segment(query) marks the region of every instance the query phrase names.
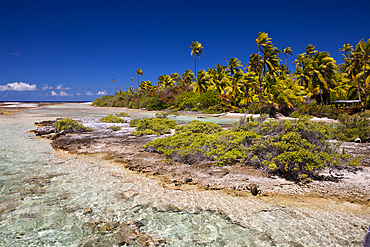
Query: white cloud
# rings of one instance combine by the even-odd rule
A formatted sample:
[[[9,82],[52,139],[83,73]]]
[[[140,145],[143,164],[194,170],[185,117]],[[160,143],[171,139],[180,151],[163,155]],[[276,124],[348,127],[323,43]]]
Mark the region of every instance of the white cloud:
[[[98,95],[106,95],[107,93],[105,89],[104,91],[100,91],[97,93],[95,94]]]
[[[80,96],[82,94],[78,93],[77,92],[76,96]]]
[[[61,84],[59,85],[57,85],[56,89],[59,90],[61,90],[63,85]]]
[[[69,96],[69,94],[68,94],[62,90],[62,91],[59,92],[59,95],[57,92],[53,91],[51,91],[51,96]],[[73,96],[72,94],[71,96]]]
[[[21,54],[19,53],[9,53],[9,55],[21,56]]]
[[[61,92],[60,90],[60,96],[68,96],[68,94],[62,90]]]
[[[51,85],[50,87],[48,84],[43,84],[42,90],[46,90],[53,89]]]
[[[36,90],[36,84],[33,84],[31,85],[27,83],[21,82],[16,82],[12,83],[7,83],[7,85],[0,85],[0,91],[31,91]]]
[[[91,96],[94,94],[89,91],[85,93],[87,94],[85,95]]]

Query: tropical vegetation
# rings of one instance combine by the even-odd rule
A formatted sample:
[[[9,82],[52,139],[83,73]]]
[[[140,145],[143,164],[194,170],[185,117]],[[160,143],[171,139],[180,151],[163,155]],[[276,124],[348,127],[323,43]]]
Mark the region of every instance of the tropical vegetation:
[[[338,152],[338,147],[328,142],[333,133],[330,126],[313,122],[307,117],[292,121],[264,121],[268,115],[262,115],[259,119],[243,118],[231,128],[226,131],[216,124],[209,122],[193,121],[186,125],[177,126],[174,135],[163,138],[159,138],[147,143],[144,147],[146,151],[163,153],[167,162],[178,162],[190,164],[209,162],[219,165],[231,165],[238,163],[244,166],[252,166],[272,175],[277,175],[294,181],[318,179],[319,172],[326,168],[335,168],[344,165],[359,165],[360,160],[342,152]],[[342,127],[350,132],[355,132],[356,124],[350,126],[346,125]],[[367,127],[362,129],[367,131],[370,126],[367,122]],[[349,122],[354,122],[352,118]]]
[[[63,119],[56,121],[53,125],[53,127],[58,131],[56,132],[64,131],[67,133],[76,133],[81,132],[92,131],[92,129],[84,126],[85,125],[80,124],[77,120],[70,119],[66,118],[68,119]]]
[[[311,43],[307,46],[305,52],[296,55],[294,72],[288,66],[288,56],[294,55],[290,46],[281,50],[276,47],[266,32],[259,32],[256,41],[256,53],[250,54],[248,63],[244,64],[237,58],[233,57],[226,61],[226,65],[219,64],[214,67],[197,71],[196,58],[203,54],[203,46],[197,41],[192,42],[190,55],[194,57],[194,72],[187,68],[181,75],[176,72],[166,75],[159,75],[155,84],[150,81],[139,81],[139,76],[144,74],[140,68],[135,72],[138,76],[138,89],[130,86],[127,91],[120,91],[111,96],[107,95],[95,100],[93,104],[100,106],[122,106],[132,108],[144,108],[148,110],[160,110],[165,109],[199,111],[214,113],[230,111],[236,112],[265,113],[275,115],[277,111],[287,115],[302,107],[324,107],[329,109],[332,101],[341,100],[359,100],[362,109],[369,108],[368,92],[370,83],[369,70],[370,38],[367,42],[363,39],[354,47],[348,43],[338,50],[343,54],[343,63],[338,65],[336,60],[326,51],[319,51]],[[284,55],[284,63],[279,56]],[[313,115],[317,112],[310,110]]]

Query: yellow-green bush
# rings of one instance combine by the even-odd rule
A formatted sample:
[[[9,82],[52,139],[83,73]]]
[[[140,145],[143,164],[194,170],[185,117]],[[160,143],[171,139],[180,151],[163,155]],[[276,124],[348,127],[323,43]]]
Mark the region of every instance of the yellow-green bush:
[[[146,118],[142,119],[134,119],[129,122],[131,127],[136,127],[136,132],[132,133],[135,135],[153,134],[158,135],[168,134],[171,133],[170,129],[174,129],[177,125],[175,121],[166,119],[156,118]]]
[[[319,171],[329,166],[334,167],[339,166],[345,163],[350,164],[357,164],[358,160],[352,158],[351,156],[339,153],[335,149],[331,147],[327,141],[330,128],[326,125],[310,122],[308,118],[302,118],[296,121],[280,121],[264,122],[260,119],[241,122],[231,130],[227,130],[209,131],[213,128],[204,128],[200,122],[192,122],[188,127],[184,126],[178,127],[174,136],[164,138],[160,138],[147,143],[145,147],[147,151],[153,151],[163,153],[167,161],[182,162],[189,164],[193,164],[206,161],[213,162],[218,165],[232,164],[236,162],[240,162],[246,165],[252,165],[268,173],[278,175],[288,179],[297,181],[302,180],[310,180],[317,177]],[[198,131],[204,129],[204,132]]]
[[[67,119],[61,119],[63,120],[59,120],[54,123],[53,126],[59,132],[63,130],[67,133],[81,132],[92,131],[92,129],[90,128],[88,128],[81,124],[79,124],[77,120]]]
[[[110,115],[100,118],[101,123],[102,122],[109,123],[125,123],[125,120],[120,117],[116,116],[117,115],[110,114]]]

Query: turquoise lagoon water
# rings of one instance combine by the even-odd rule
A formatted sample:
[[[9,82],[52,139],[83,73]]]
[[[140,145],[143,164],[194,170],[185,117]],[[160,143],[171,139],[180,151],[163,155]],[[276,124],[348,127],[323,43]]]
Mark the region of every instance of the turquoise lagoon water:
[[[167,246],[360,246],[370,219],[368,215],[350,214],[336,210],[330,211],[319,209],[276,205],[257,198],[242,198],[229,196],[215,191],[183,191],[164,188],[155,180],[138,175],[120,168],[108,161],[91,156],[62,154],[55,152],[51,147],[48,140],[37,138],[27,131],[35,128],[33,122],[63,117],[95,117],[120,112],[120,109],[109,109],[95,108],[82,104],[66,104],[24,111],[8,116],[0,116],[0,246],[82,246],[89,241],[109,244],[110,234],[94,234],[85,222],[105,222],[138,220],[143,225],[139,228],[154,238],[167,240]],[[130,116],[143,117],[151,113],[131,111]],[[118,195],[128,191],[135,195],[129,199],[123,199]],[[192,120],[192,116],[181,117],[186,121]],[[83,213],[87,208],[91,209],[91,213]],[[223,120],[229,123],[238,119]]]

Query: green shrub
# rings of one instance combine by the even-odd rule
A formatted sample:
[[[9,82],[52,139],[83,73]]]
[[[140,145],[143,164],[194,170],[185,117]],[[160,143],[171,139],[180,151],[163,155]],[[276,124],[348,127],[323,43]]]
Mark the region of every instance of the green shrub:
[[[200,95],[196,93],[187,91],[182,92],[184,93],[179,94],[176,98],[174,102],[174,106],[178,108],[178,110],[188,110],[192,109],[198,105],[196,104],[200,104]]]
[[[113,129],[111,130],[115,131],[121,130],[121,127],[117,126],[111,126],[109,127],[107,128],[109,129]]]
[[[116,116],[117,115],[110,114],[110,115],[103,117],[99,119],[101,122],[110,123],[125,123],[125,120],[120,117]]]
[[[61,119],[63,120],[59,120],[54,123],[53,126],[59,132],[63,130],[67,133],[84,132],[88,131],[92,131],[92,129],[86,127],[81,124],[79,124],[77,120],[67,119]]]
[[[141,135],[150,133],[151,134],[160,135],[167,134],[171,133],[171,129],[175,129],[176,125],[177,125],[175,121],[166,119],[154,118],[144,118],[144,119],[137,120],[139,119],[134,119],[129,122],[131,127],[136,127],[136,132],[132,133],[135,135]]]
[[[360,138],[362,142],[366,142],[370,140],[370,121],[368,118],[362,117],[356,114],[351,116],[350,116],[346,114],[343,114],[339,116],[339,118],[340,123],[333,129],[332,137],[341,141],[353,141],[358,138]]]
[[[123,112],[119,113],[117,113],[116,116],[119,117],[130,117],[127,113]]]
[[[292,112],[290,116],[295,117],[299,116],[300,115],[307,115],[319,117],[325,117],[335,119],[339,118],[338,117],[339,113],[334,110],[335,107],[333,107],[329,105],[320,105],[315,102],[317,101],[315,101],[308,103],[304,103],[300,105],[298,110]]]
[[[157,139],[147,143],[144,147],[149,151],[153,151],[163,153],[167,161],[182,162],[189,164],[207,161],[215,162],[217,165],[232,164],[237,161],[247,165],[252,165],[270,174],[275,174],[294,181],[305,180],[310,180],[317,177],[319,171],[327,167],[337,167],[343,163],[357,164],[358,160],[337,152],[327,141],[330,129],[327,125],[310,122],[308,117],[293,121],[264,121],[265,115],[258,119],[243,120],[231,130],[224,130],[220,128],[215,132],[213,128],[208,128],[209,123],[196,122],[178,127],[174,135],[169,137]]]

